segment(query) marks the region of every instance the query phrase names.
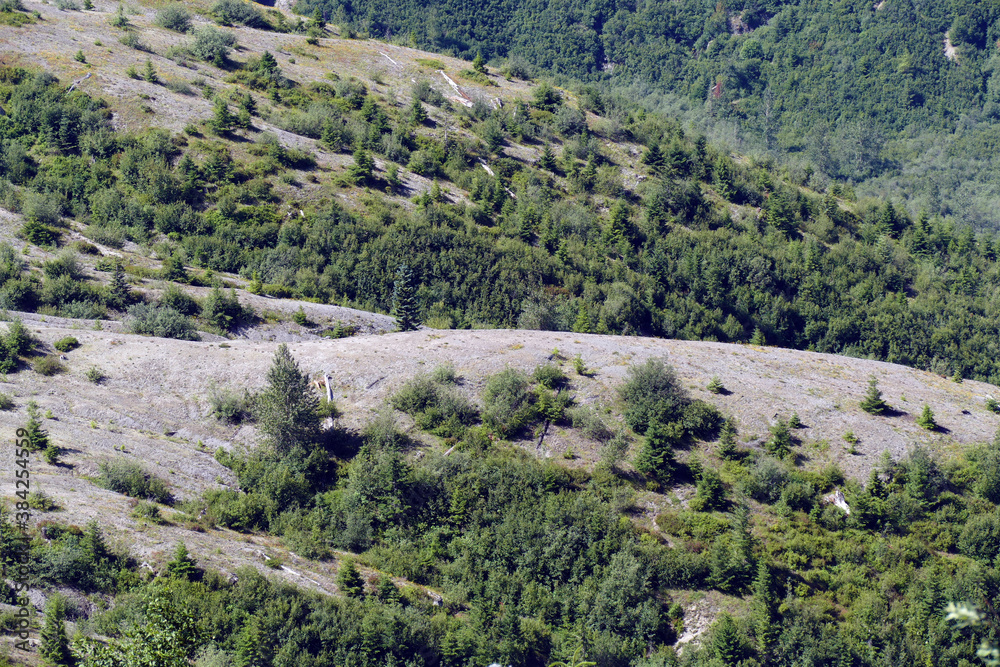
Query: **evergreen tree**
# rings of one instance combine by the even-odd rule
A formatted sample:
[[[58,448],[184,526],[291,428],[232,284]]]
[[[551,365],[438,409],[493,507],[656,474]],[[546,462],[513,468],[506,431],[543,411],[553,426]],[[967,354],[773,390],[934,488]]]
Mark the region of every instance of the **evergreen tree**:
[[[326,22],[322,11],[320,7],[316,7],[313,13],[309,23],[310,27],[314,28],[323,29],[326,27]]]
[[[762,331],[759,327],[755,327],[754,331],[750,340],[751,345],[759,346],[763,346],[766,344],[764,335]]]
[[[374,160],[363,147],[359,144],[356,148],[353,154],[354,164],[349,167],[347,174],[349,179],[353,184],[357,185],[367,181],[372,177],[374,166]]]
[[[713,469],[705,467],[701,471],[696,486],[696,494],[690,505],[691,509],[705,512],[721,510],[726,506],[725,488],[719,474]]]
[[[590,319],[585,300],[580,299],[577,316],[573,326],[573,331],[579,333],[591,333],[591,328]]]
[[[428,115],[424,109],[420,99],[414,96],[410,109],[410,122],[414,125],[420,125],[427,121]]]
[[[59,465],[59,459],[62,449],[50,441],[44,449],[43,452],[43,456],[46,462],[50,465]]]
[[[26,435],[24,436],[28,441],[28,447],[29,451],[34,452],[46,449],[50,444],[48,432],[40,427],[41,425],[36,416],[31,415],[28,422],[25,427]]]
[[[876,377],[872,375],[869,380],[869,387],[864,399],[860,403],[861,409],[870,414],[877,415],[881,415],[889,409],[888,405],[882,398],[882,393],[879,389]]]
[[[419,324],[418,313],[418,307],[412,273],[407,265],[402,265],[397,269],[393,295],[393,313],[397,320],[397,324],[400,331],[409,331],[416,330]]]
[[[345,559],[341,564],[336,577],[336,583],[340,592],[349,597],[360,597],[363,593],[364,582],[352,559]]]
[[[477,51],[476,55],[473,61],[473,69],[477,72],[486,74],[486,69],[485,62],[480,51]]]
[[[190,580],[197,571],[196,566],[196,561],[190,557],[184,542],[179,542],[175,550],[173,559],[167,565],[167,569],[171,577],[181,579]]]
[[[126,280],[124,271],[120,261],[116,261],[112,273],[111,279],[106,288],[105,304],[110,307],[117,310],[123,310],[132,303],[133,297],[131,290]]]
[[[553,173],[557,171],[557,162],[555,156],[549,143],[545,143],[542,154],[537,163],[539,167]]]
[[[927,430],[935,430],[937,426],[933,413],[929,405],[925,404],[922,411],[921,415],[916,419],[916,423],[923,428]]]
[[[147,82],[155,84],[159,82],[158,76],[154,66],[150,59],[147,59],[144,66],[143,77]]]
[[[682,429],[676,424],[664,425],[658,422],[653,422],[649,427],[646,433],[645,443],[637,455],[634,463],[636,470],[655,479],[661,484],[669,483],[674,474],[676,467],[673,455],[673,448],[682,436]]]
[[[236,119],[229,110],[227,103],[220,97],[216,97],[215,103],[212,117],[208,124],[217,135],[223,135],[231,130],[234,124]]]
[[[65,614],[65,603],[62,597],[56,593],[47,602],[39,649],[39,654],[47,664],[56,667],[61,667],[76,664],[69,649],[69,642],[64,628]]]
[[[736,439],[737,431],[736,426],[731,418],[723,421],[720,431],[720,440],[718,452],[720,457],[726,460],[736,460],[739,456]]]
[[[253,408],[260,430],[279,455],[298,445],[311,444],[318,439],[320,431],[320,420],[317,414],[319,400],[311,386],[308,378],[299,368],[285,344],[280,344],[267,375],[268,387],[253,400]]]
[[[721,394],[726,391],[724,386],[718,376],[713,376],[707,386],[708,391],[714,394]]]
[[[780,420],[770,428],[771,437],[765,444],[765,448],[767,452],[779,458],[783,458],[789,454],[791,450],[792,440],[791,433],[787,422]]]
[[[723,612],[713,626],[709,647],[714,656],[719,660],[721,665],[730,666],[737,666],[743,658],[745,651],[739,631],[732,617],[727,613]]]
[[[658,143],[653,143],[644,152],[640,161],[650,167],[652,171],[657,172],[663,169],[665,163],[665,159]]]
[[[759,655],[765,661],[779,634],[777,603],[773,589],[773,579],[769,566],[762,557],[758,563],[757,576],[753,584],[753,599],[751,607],[751,617]]]
[[[252,116],[256,114],[257,106],[254,97],[248,92],[240,99],[240,108],[248,114]]]

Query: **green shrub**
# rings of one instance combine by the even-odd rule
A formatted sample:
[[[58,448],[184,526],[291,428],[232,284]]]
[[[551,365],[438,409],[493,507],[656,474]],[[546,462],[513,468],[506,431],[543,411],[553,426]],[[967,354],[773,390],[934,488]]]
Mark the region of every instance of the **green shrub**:
[[[182,4],[176,4],[165,7],[157,12],[153,22],[157,25],[164,28],[178,32],[185,33],[191,29],[192,25],[191,13]]]
[[[67,336],[55,342],[53,345],[55,349],[61,352],[68,352],[73,350],[80,346],[79,340],[71,336]]]
[[[209,26],[205,26],[194,30],[195,38],[189,49],[194,57],[207,62],[224,64],[230,52],[237,44],[236,37],[227,32]]]
[[[993,513],[974,516],[967,521],[958,538],[958,549],[962,554],[988,565],[1000,554],[1000,513],[994,511]]]
[[[0,393],[0,410],[5,411],[11,410],[15,408],[15,403],[13,399],[9,394],[5,393]]]
[[[139,500],[131,512],[131,516],[135,518],[149,521],[155,523],[162,523],[163,519],[160,513],[160,508],[156,503],[145,500]]]
[[[42,511],[50,511],[56,508],[56,502],[49,496],[41,491],[34,491],[28,494],[27,501],[29,507]]]
[[[437,365],[432,371],[431,378],[436,382],[440,384],[456,384],[458,379],[454,365],[449,362],[448,362]]]
[[[513,368],[509,368],[488,378],[482,395],[483,409],[482,415],[484,423],[504,437],[516,435],[521,429],[533,420],[536,415],[533,403],[534,396],[529,390],[530,380],[524,372]]]
[[[533,373],[532,377],[533,381],[549,389],[555,389],[562,386],[567,380],[566,376],[560,368],[553,364],[546,364],[536,368]]]
[[[220,25],[240,24],[251,28],[266,29],[270,27],[263,15],[254,5],[238,0],[220,0],[210,9]]]
[[[217,387],[213,382],[209,387],[208,397],[211,414],[220,421],[235,424],[240,423],[248,415],[248,403],[246,394],[242,394],[228,389]]]
[[[229,290],[228,294],[223,292],[220,288],[214,287],[202,304],[202,316],[213,325],[226,331],[230,331],[242,322],[252,316],[253,311],[240,304],[234,290]]]
[[[644,434],[651,423],[656,422],[667,424],[680,418],[688,401],[686,394],[680,385],[672,368],[659,358],[651,358],[641,365],[629,367],[627,380],[619,390],[619,394],[625,404],[624,416],[627,424],[637,432]]]
[[[33,362],[33,370],[43,376],[51,376],[65,372],[66,368],[55,355],[47,355]]]
[[[85,375],[87,380],[95,384],[100,384],[106,377],[105,373],[99,368],[95,366],[92,366],[86,371]]]
[[[99,465],[100,476],[99,481],[100,485],[109,490],[136,498],[150,500],[169,505],[173,503],[173,497],[165,481],[149,473],[140,465],[128,460],[119,458]]]
[[[190,319],[172,308],[166,306],[145,304],[137,304],[128,308],[125,324],[126,329],[129,333],[187,340],[197,340],[198,336]]]
[[[201,306],[195,298],[175,284],[171,284],[167,288],[160,296],[158,303],[163,306],[171,308],[186,316],[192,316],[198,314],[201,310]]]

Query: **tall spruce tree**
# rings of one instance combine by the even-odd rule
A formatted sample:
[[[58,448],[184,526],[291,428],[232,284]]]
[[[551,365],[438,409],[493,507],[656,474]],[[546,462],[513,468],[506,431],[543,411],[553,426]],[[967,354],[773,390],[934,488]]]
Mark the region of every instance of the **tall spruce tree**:
[[[407,265],[401,265],[397,270],[393,296],[393,313],[397,320],[397,324],[400,331],[409,331],[416,330],[419,325],[418,312],[418,307],[412,273]]]
[[[319,402],[306,374],[302,372],[285,344],[280,344],[267,375],[268,387],[254,398],[254,411],[260,430],[278,454],[284,453],[298,445],[305,445],[318,440],[321,424],[317,411]]]

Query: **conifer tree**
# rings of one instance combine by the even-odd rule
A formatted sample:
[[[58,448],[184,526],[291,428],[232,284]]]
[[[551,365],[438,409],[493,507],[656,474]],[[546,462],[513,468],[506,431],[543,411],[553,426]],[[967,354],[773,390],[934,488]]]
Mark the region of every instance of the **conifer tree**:
[[[174,557],[167,565],[167,569],[171,576],[175,578],[189,580],[196,571],[195,565],[196,561],[190,557],[184,542],[179,542],[174,553]]]
[[[65,614],[65,604],[63,598],[58,595],[53,595],[47,603],[43,627],[41,631],[41,641],[39,649],[39,653],[48,665],[55,667],[62,667],[74,664],[72,655],[69,649],[69,642],[64,628]]]
[[[738,452],[736,439],[737,431],[736,427],[732,419],[724,420],[720,429],[720,439],[718,452],[720,457],[727,460],[734,460],[738,458]]]
[[[326,22],[322,10],[318,7],[316,7],[313,13],[309,23],[311,27],[320,29],[324,29],[326,26]]]
[[[485,62],[481,53],[481,51],[477,51],[477,53],[473,61],[473,69],[477,72],[486,74],[486,69]]]
[[[279,455],[296,446],[316,442],[320,432],[320,420],[317,414],[319,402],[307,376],[300,370],[285,344],[280,344],[267,375],[268,387],[254,399],[254,411],[260,430]]]
[[[880,415],[889,409],[888,405],[882,398],[882,393],[879,389],[876,377],[872,375],[869,380],[869,387],[864,399],[860,403],[861,409],[870,414],[876,415]]]
[[[126,280],[124,271],[120,262],[116,261],[114,267],[111,279],[106,289],[105,301],[106,305],[117,310],[124,310],[132,301],[132,292]]]
[[[147,82],[155,84],[159,82],[158,76],[154,66],[150,59],[147,59],[144,66],[143,77]]]
[[[414,96],[410,109],[410,120],[413,125],[420,125],[427,121],[428,115],[424,109],[420,99]]]
[[[676,467],[673,455],[673,447],[680,439],[683,430],[675,424],[663,425],[658,422],[653,422],[647,430],[645,443],[636,458],[634,463],[636,470],[655,479],[662,484],[669,482],[673,475]]]
[[[766,659],[781,630],[777,625],[778,618],[777,604],[773,590],[773,578],[768,564],[761,558],[758,563],[757,576],[753,584],[753,600],[751,608],[751,617],[759,655]]]
[[[665,159],[658,143],[654,143],[646,149],[641,158],[641,162],[647,165],[655,172],[661,171],[665,163]]]
[[[585,301],[581,299],[579,305],[577,316],[573,326],[573,331],[579,333],[590,333],[591,329],[590,318]]]
[[[256,102],[252,95],[248,92],[240,99],[240,108],[251,116],[255,114],[257,110]]]
[[[792,440],[790,430],[787,422],[780,420],[771,427],[771,437],[765,444],[765,449],[771,454],[779,458],[783,458],[789,454],[791,450]]]
[[[756,327],[754,331],[750,340],[750,345],[762,346],[766,344],[764,335],[762,331],[759,327]]]
[[[407,265],[401,265],[397,270],[393,296],[393,313],[397,319],[397,324],[400,331],[409,331],[416,330],[419,324],[418,313],[418,307],[412,273]]]
[[[212,118],[209,122],[211,128],[216,134],[223,135],[231,130],[236,119],[229,110],[227,103],[220,97],[216,97]]]
[[[921,415],[916,419],[916,423],[923,428],[927,430],[933,430],[937,428],[937,425],[932,411],[928,404],[924,404]]]
[[[47,430],[42,429],[40,423],[35,415],[31,415],[25,429],[27,433],[25,437],[28,441],[28,449],[33,452],[46,449],[50,442]]]
[[[336,583],[340,591],[348,597],[360,597],[363,592],[363,586],[364,582],[353,560],[347,559],[341,563],[336,578]]]
[[[353,155],[354,164],[348,168],[348,178],[356,185],[365,182],[371,178],[374,170],[374,161],[365,149],[359,144],[356,148]]]
[[[546,143],[543,149],[543,151],[538,161],[538,166],[541,168],[554,173],[557,169],[557,162],[555,156],[549,143]]]

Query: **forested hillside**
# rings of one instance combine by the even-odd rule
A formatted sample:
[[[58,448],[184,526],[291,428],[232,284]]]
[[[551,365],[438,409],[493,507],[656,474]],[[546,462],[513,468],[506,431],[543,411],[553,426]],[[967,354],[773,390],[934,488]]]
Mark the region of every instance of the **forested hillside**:
[[[8,494],[0,514],[0,561],[47,599],[45,619],[27,612],[41,658],[54,665],[248,667],[502,665],[894,666],[995,664],[1000,583],[1000,440],[982,437],[1000,408],[991,388],[962,378],[1000,383],[1000,242],[981,191],[924,192],[915,163],[924,148],[955,178],[988,157],[993,8],[867,4],[492,6],[342,5],[299,16],[237,0],[175,4],[0,1],[0,309],[22,314],[0,335],[0,421],[23,453],[6,463],[29,471],[35,487]],[[324,331],[303,307],[332,304],[394,313],[401,329],[428,329],[361,339],[339,324]],[[713,359],[680,375],[662,355],[669,344],[642,336],[752,344],[698,347]],[[783,387],[791,365],[762,365],[770,345],[896,362],[938,374],[795,352],[803,376]],[[274,342],[272,323],[290,319],[321,364]],[[36,606],[0,584],[0,628],[18,630],[17,607]],[[359,38],[367,32],[473,57],[472,63]],[[720,138],[727,122],[764,143],[744,153]],[[481,336],[524,336],[493,345],[486,371]],[[697,118],[665,112],[697,104]],[[946,29],[958,57],[943,56]]]
[[[650,106],[684,114],[715,136],[747,140],[746,147],[783,154],[788,161],[820,177],[869,183],[865,191],[909,199],[912,214],[922,207],[934,213],[953,214],[974,224],[995,228],[999,222],[989,202],[995,197],[995,174],[989,160],[996,142],[995,120],[1000,110],[1000,78],[997,74],[998,5],[994,2],[824,1],[619,3],[605,2],[387,2],[380,0],[302,0],[303,8],[320,7],[328,16],[361,32],[471,59],[479,52],[516,70],[531,66],[622,91]]]

